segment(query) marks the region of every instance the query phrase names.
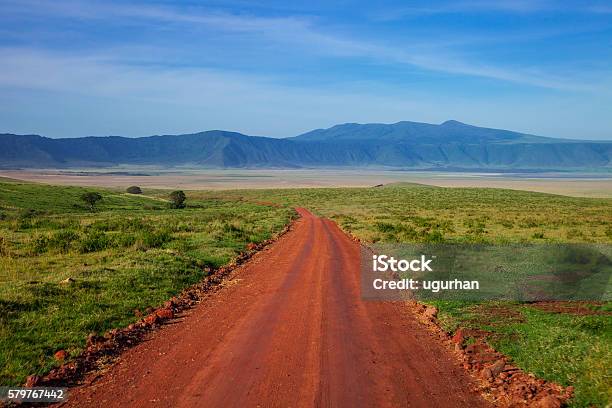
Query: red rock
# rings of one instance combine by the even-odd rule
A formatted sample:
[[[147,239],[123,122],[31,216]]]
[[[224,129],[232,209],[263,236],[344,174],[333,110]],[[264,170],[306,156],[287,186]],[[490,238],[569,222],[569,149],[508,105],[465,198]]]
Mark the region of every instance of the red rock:
[[[452,338],[452,340],[455,344],[462,345],[465,339],[463,329],[459,328],[455,333]]]
[[[505,362],[502,360],[498,360],[493,364],[487,367],[490,369],[490,370],[493,377],[497,377],[503,370],[505,366]]]
[[[526,401],[518,396],[511,396],[511,398],[508,405],[508,408],[517,408],[521,407],[521,408],[525,407]]]
[[[68,357],[68,353],[64,350],[59,350],[54,354],[54,358],[59,361],[63,361],[64,360]]]
[[[469,353],[475,353],[477,350],[476,344],[469,344],[465,349],[466,352]]]
[[[151,315],[147,315],[144,319],[144,323],[148,325],[152,325],[157,323],[159,322],[159,318],[157,314],[149,314]]]
[[[426,307],[424,314],[425,316],[432,319],[436,317],[438,312],[437,308],[433,307]]]
[[[249,251],[257,249],[257,245],[254,243],[248,243],[247,246],[247,250],[249,250]]]
[[[41,379],[42,378],[36,375],[31,375],[29,376],[28,376],[26,381],[25,386],[29,388],[34,387],[40,382]]]
[[[486,380],[491,381],[493,380],[493,376],[491,371],[490,368],[486,367],[481,371],[481,377]]]
[[[174,314],[172,310],[167,308],[163,308],[165,309],[160,309],[156,311],[156,315],[161,319],[172,319],[174,316]]]
[[[560,408],[562,404],[561,403],[560,399],[554,396],[550,395],[548,395],[537,401],[534,405],[534,407],[539,408]]]
[[[108,339],[115,337],[120,331],[117,329],[111,329],[106,333],[104,337]]]

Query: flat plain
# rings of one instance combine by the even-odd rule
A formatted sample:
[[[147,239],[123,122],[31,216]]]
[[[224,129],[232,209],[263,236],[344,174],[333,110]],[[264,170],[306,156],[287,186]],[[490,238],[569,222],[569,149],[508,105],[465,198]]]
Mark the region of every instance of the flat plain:
[[[154,307],[205,275],[206,268],[226,263],[249,243],[264,240],[282,228],[294,216],[293,207],[304,207],[321,216],[334,221],[344,230],[365,242],[456,242],[493,243],[516,242],[545,243],[568,242],[612,244],[612,199],[607,198],[609,179],[590,179],[592,191],[579,191],[585,179],[551,179],[540,175],[540,189],[554,189],[558,194],[479,187],[438,187],[402,182],[402,174],[383,187],[380,173],[327,175],[349,179],[368,187],[289,188],[296,173],[289,172],[285,188],[266,189],[260,188],[286,173],[262,172],[205,172],[190,177],[216,180],[217,189],[205,189],[212,182],[199,180],[197,189],[187,192],[187,209],[168,210],[166,201],[170,191],[158,188],[163,185],[175,187],[192,185],[179,174],[139,176],[120,174],[59,175],[36,173],[50,184],[97,180],[108,188],[55,186],[7,180],[0,182],[0,267],[0,338],[1,382],[20,384],[28,373],[43,373],[57,364],[52,354],[62,348],[74,356],[83,348],[87,334],[124,326],[138,319],[133,310]],[[572,406],[605,406],[612,398],[610,380],[612,361],[611,302],[602,300],[583,304],[531,304],[507,302],[438,302],[440,321],[450,334],[462,326],[479,334],[465,338],[466,345],[483,338],[522,368],[544,379],[577,387]],[[441,175],[437,183],[493,183],[491,176]],[[104,197],[94,212],[85,208],[78,198],[84,191],[98,191]],[[145,192],[141,197],[123,193],[126,185],[140,184]],[[226,190],[252,182],[257,188]],[[314,183],[315,174],[301,179],[302,184]],[[534,183],[519,177],[502,182]],[[137,182],[149,180],[154,189]],[[318,172],[316,177],[325,178],[325,173]],[[75,282],[61,283],[71,277]]]
[[[429,171],[425,172],[411,171],[326,169],[272,170],[251,169],[247,170],[181,169],[170,169],[141,166],[127,166],[108,169],[32,170],[0,170],[0,176],[28,181],[59,185],[89,186],[126,188],[131,185],[137,185],[148,188],[198,190],[259,189],[334,187],[368,187],[376,185],[402,182],[423,184],[444,187],[478,187],[499,188],[549,193],[581,197],[591,197],[612,198],[612,173],[592,174],[560,173],[458,173]]]

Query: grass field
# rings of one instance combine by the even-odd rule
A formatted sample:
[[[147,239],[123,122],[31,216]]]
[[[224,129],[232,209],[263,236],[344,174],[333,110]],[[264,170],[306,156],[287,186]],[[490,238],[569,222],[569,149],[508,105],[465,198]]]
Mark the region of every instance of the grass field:
[[[470,188],[445,188],[406,184],[378,188],[275,190],[251,190],[216,192],[194,192],[195,196],[205,199],[264,200],[291,206],[303,206],[334,220],[345,230],[368,242],[474,242],[493,243],[516,242],[581,242],[612,243],[612,199],[577,198],[555,195],[498,189]],[[506,302],[437,302],[441,323],[450,333],[460,326],[479,330],[486,335],[488,342],[515,361],[518,366],[542,378],[575,387],[575,396],[571,406],[606,406],[612,399],[612,309],[610,303],[592,304],[588,312],[571,310],[561,313],[540,310],[532,305]]]
[[[192,192],[193,197],[267,201],[290,206],[303,206],[319,214],[333,219],[345,230],[369,242],[552,242],[587,242],[612,243],[612,199],[579,198],[512,190],[480,188],[444,188],[414,184],[399,184],[376,188],[348,188],[272,190],[238,190],[219,192]]]
[[[18,183],[0,180],[0,384],[19,383],[30,373],[43,372],[55,364],[51,355],[59,348],[76,355],[83,346],[88,333],[125,325],[135,320],[134,310],[157,305],[187,285],[202,279],[206,267],[224,264],[249,242],[261,241],[282,228],[293,214],[292,207],[302,206],[336,221],[344,230],[368,242],[577,242],[612,243],[612,199],[579,198],[511,190],[476,188],[444,188],[410,184],[391,185],[379,188],[350,188],[201,191],[188,192],[188,209],[174,210],[167,209],[168,190],[146,190],[146,197],[99,189],[104,197],[95,212],[88,211],[78,197],[88,189]],[[529,304],[502,302],[437,302],[441,322],[450,333],[460,326],[482,331],[493,346],[513,359],[518,366],[543,378],[577,387],[572,406],[604,406],[612,400],[612,319],[610,303],[588,304],[588,313],[569,309],[558,314]],[[70,276],[76,281],[70,285],[59,283]],[[281,204],[274,208],[266,203]]]
[[[65,349],[72,355],[77,355],[84,346],[87,335],[92,332],[102,333],[111,328],[122,327],[137,320],[134,311],[158,306],[183,288],[200,280],[209,268],[225,264],[249,243],[263,241],[282,229],[293,215],[293,210],[243,202],[237,203],[217,199],[189,200],[186,209],[170,210],[164,199],[168,191],[152,198],[105,190],[18,183],[2,179],[0,183],[0,385],[21,384],[29,374],[43,373],[56,364],[52,356],[58,349]],[[86,191],[98,191],[104,196],[94,212],[90,211],[79,198]],[[75,282],[61,283],[71,277]]]

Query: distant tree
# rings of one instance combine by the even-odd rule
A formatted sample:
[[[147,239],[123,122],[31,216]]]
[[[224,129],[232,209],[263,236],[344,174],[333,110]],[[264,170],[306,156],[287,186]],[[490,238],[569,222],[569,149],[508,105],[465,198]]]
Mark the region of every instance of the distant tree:
[[[178,191],[173,191],[170,195],[170,207],[176,209],[185,208],[185,204],[186,196],[184,192],[180,190]]]
[[[127,193],[134,194],[142,194],[142,191],[140,187],[138,186],[131,186],[126,189]]]
[[[95,192],[86,192],[88,193],[84,193],[81,197],[82,201],[89,205],[89,206],[92,211],[95,209],[95,205],[98,201],[102,200],[102,196],[99,193]]]

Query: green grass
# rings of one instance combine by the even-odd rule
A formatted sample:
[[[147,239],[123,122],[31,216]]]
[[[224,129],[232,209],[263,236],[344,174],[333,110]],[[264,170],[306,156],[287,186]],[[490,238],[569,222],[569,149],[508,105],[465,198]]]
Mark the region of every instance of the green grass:
[[[87,335],[92,332],[102,333],[111,328],[122,327],[137,320],[133,310],[154,307],[203,278],[207,267],[217,267],[228,262],[251,242],[261,242],[282,229],[294,214],[290,209],[265,206],[247,202],[232,202],[216,199],[195,201],[188,199],[188,209],[170,210],[165,202],[159,198],[129,195],[107,190],[48,186],[28,183],[0,182],[0,385],[21,384],[27,375],[44,373],[57,364],[52,357],[55,351],[64,349],[74,356],[83,349]],[[90,212],[79,200],[83,191],[97,191],[104,195],[95,212]],[[76,281],[67,285],[60,282],[70,277]]]
[[[267,201],[292,206],[303,206],[318,214],[335,220],[343,229],[367,242],[421,242],[544,243],[571,242],[612,244],[612,199],[575,198],[557,195],[500,189],[470,188],[449,188],[404,184],[375,188],[349,188],[270,190],[251,190],[195,193],[196,197]],[[451,332],[459,326],[477,328],[488,331],[488,339],[497,349],[513,359],[518,366],[542,378],[562,384],[575,386],[575,396],[570,405],[578,407],[606,406],[612,399],[612,360],[611,315],[578,316],[541,311],[523,304],[490,302],[437,302],[444,327]],[[498,315],[500,308],[516,311],[509,318]],[[511,318],[517,313],[520,319]]]
[[[504,302],[492,302],[477,304],[466,302],[443,302],[434,302],[440,310],[439,318],[445,329],[452,332],[458,327],[481,330],[486,332],[488,341],[499,351],[513,358],[515,364],[540,377],[565,385],[575,385],[575,396],[570,405],[583,407],[596,406],[605,407],[612,397],[612,319],[610,315],[603,314],[585,315],[546,312],[529,305]],[[600,308],[599,312],[604,312],[609,305]]]
[[[479,188],[445,188],[413,184],[404,184],[375,188],[276,189],[272,190],[240,190],[220,192],[205,192],[193,193],[198,197],[217,197],[266,201],[293,206],[303,206],[318,214],[333,219],[345,230],[369,242],[427,242],[438,236],[444,242],[589,242],[612,243],[612,199],[579,198],[514,190]]]
[[[149,190],[144,193],[153,197],[133,196],[111,191],[101,191],[104,197],[95,213],[90,213],[78,198],[87,189],[6,182],[0,183],[0,337],[0,383],[20,383],[28,373],[43,372],[53,365],[52,353],[61,347],[78,354],[89,331],[102,331],[134,321],[133,310],[159,304],[181,288],[202,278],[204,266],[224,264],[249,242],[264,239],[282,227],[292,215],[291,207],[302,206],[336,221],[345,230],[368,242],[502,242],[575,242],[612,243],[612,199],[577,198],[511,190],[475,188],[443,188],[409,184],[372,188],[353,188],[246,190],[188,193],[189,209],[168,210],[164,201],[169,191]],[[610,314],[583,316],[545,312],[525,304],[490,302],[438,302],[441,321],[449,332],[462,325],[488,331],[488,341],[524,369],[545,379],[577,387],[572,406],[605,406],[611,399],[612,338]],[[57,283],[69,276],[77,280],[69,287]],[[282,204],[282,209],[257,204],[267,202]],[[611,311],[607,303],[600,312]]]

